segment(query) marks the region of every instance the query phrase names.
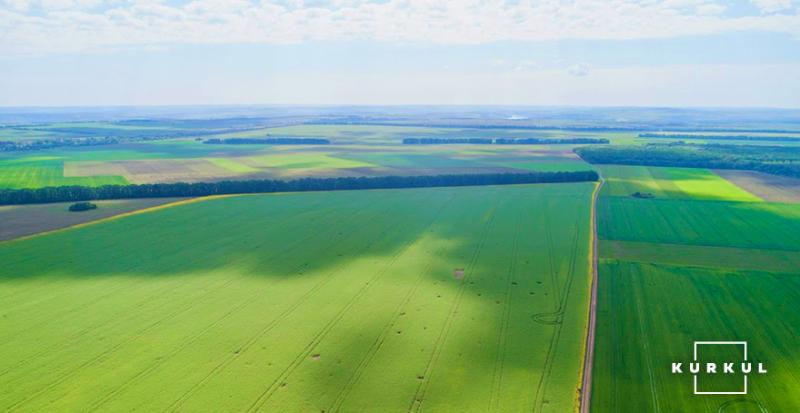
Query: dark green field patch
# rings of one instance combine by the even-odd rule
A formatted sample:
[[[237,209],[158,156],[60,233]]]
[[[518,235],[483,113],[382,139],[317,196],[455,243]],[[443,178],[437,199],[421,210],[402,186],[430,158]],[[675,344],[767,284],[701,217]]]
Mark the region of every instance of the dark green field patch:
[[[599,233],[601,239],[658,243],[700,245],[742,248],[777,249],[796,251],[800,249],[800,204],[744,203],[658,199],[641,199],[617,197],[604,197],[598,205]]]
[[[800,298],[800,274],[690,268],[657,264],[647,264],[608,260],[601,265],[596,346],[592,404],[592,412],[697,412],[706,413],[756,411],[781,412],[800,411],[800,378],[797,374],[797,362],[800,358],[800,314],[795,310]],[[692,361],[694,341],[748,341],[749,361],[765,363],[768,375],[749,375],[749,394],[732,396],[717,395],[705,396],[693,395],[692,374],[675,375],[671,373],[671,363]],[[714,382],[703,376],[701,386],[710,386],[719,391],[742,390],[729,383]]]
[[[641,242],[601,240],[600,245],[600,257],[607,259],[618,259],[631,262],[658,263],[677,265],[721,268],[759,270],[782,272],[790,272],[800,270],[800,251],[772,250],[749,248],[738,248],[676,244],[662,244]]]

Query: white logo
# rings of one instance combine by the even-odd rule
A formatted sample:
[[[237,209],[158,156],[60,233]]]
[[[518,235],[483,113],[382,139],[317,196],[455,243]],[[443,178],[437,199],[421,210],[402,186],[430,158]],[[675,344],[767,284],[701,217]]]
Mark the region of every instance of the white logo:
[[[748,391],[748,374],[766,374],[767,370],[762,363],[757,363],[755,373],[753,370],[754,364],[748,361],[748,344],[744,341],[694,341],[693,361],[688,364],[688,373],[693,374],[693,384],[694,394],[699,395],[745,395]],[[731,375],[738,374],[742,375],[742,386],[737,389],[733,389],[729,391],[704,391],[700,389],[698,375],[712,375],[714,374],[722,374]],[[698,356],[701,346],[741,346],[742,356],[741,360],[733,360],[721,363],[713,362],[701,363]],[[684,363],[672,363],[672,374],[685,374]]]

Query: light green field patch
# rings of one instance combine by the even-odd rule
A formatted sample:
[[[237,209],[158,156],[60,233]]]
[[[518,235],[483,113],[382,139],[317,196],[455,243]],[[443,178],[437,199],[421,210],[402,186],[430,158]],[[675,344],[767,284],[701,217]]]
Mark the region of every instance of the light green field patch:
[[[664,180],[672,182],[686,197],[705,199],[716,199],[734,201],[757,202],[762,200],[709,170],[705,169],[675,168],[650,168],[651,172],[656,179]]]
[[[762,200],[707,169],[689,168],[657,167],[610,165],[600,165],[596,167],[607,181],[602,195],[609,196],[630,196],[636,192],[652,194],[655,198],[678,198],[757,202]]]
[[[569,412],[575,409],[588,311],[589,209],[592,183],[489,187],[324,192],[229,197],[183,205],[20,241],[0,243],[0,400],[0,410],[43,411],[160,411],[367,412],[426,411]]]
[[[232,172],[242,173],[246,173],[259,172],[260,170],[244,163],[237,161],[236,158],[206,158],[204,159],[218,166],[226,169]]]

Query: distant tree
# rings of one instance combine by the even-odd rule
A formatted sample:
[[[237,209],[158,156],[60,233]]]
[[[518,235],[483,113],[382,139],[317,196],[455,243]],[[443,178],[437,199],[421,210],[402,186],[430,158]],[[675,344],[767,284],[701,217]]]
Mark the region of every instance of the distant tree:
[[[577,171],[573,172],[540,172],[414,176],[350,177],[320,178],[305,178],[287,181],[279,180],[250,180],[190,183],[171,183],[128,185],[111,185],[95,187],[79,186],[50,187],[35,189],[0,190],[0,204],[20,204],[132,198],[189,197],[228,194],[286,192],[345,190],[399,188],[496,185],[595,181],[599,178],[595,171]]]
[[[662,166],[719,169],[731,169],[750,170],[773,174],[800,178],[800,148],[791,146],[737,145],[726,145],[708,144],[700,145],[679,142],[667,144],[658,144],[597,147],[581,147],[574,150],[585,161],[595,164],[608,164]]]
[[[69,206],[68,210],[72,212],[78,212],[96,209],[98,208],[96,204],[89,202],[78,202]]]
[[[202,143],[209,144],[229,144],[233,145],[240,144],[252,144],[275,145],[321,145],[330,144],[329,139],[317,138],[231,138],[225,139],[213,138],[211,139],[207,139]]]

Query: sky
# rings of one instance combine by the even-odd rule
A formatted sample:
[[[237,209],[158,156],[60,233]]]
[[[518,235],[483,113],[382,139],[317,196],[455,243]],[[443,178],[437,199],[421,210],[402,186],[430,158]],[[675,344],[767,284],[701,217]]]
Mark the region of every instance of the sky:
[[[463,105],[800,107],[800,0],[530,0],[380,0],[295,0],[273,1],[231,0],[0,0],[0,106],[50,106],[220,104],[436,104]]]

